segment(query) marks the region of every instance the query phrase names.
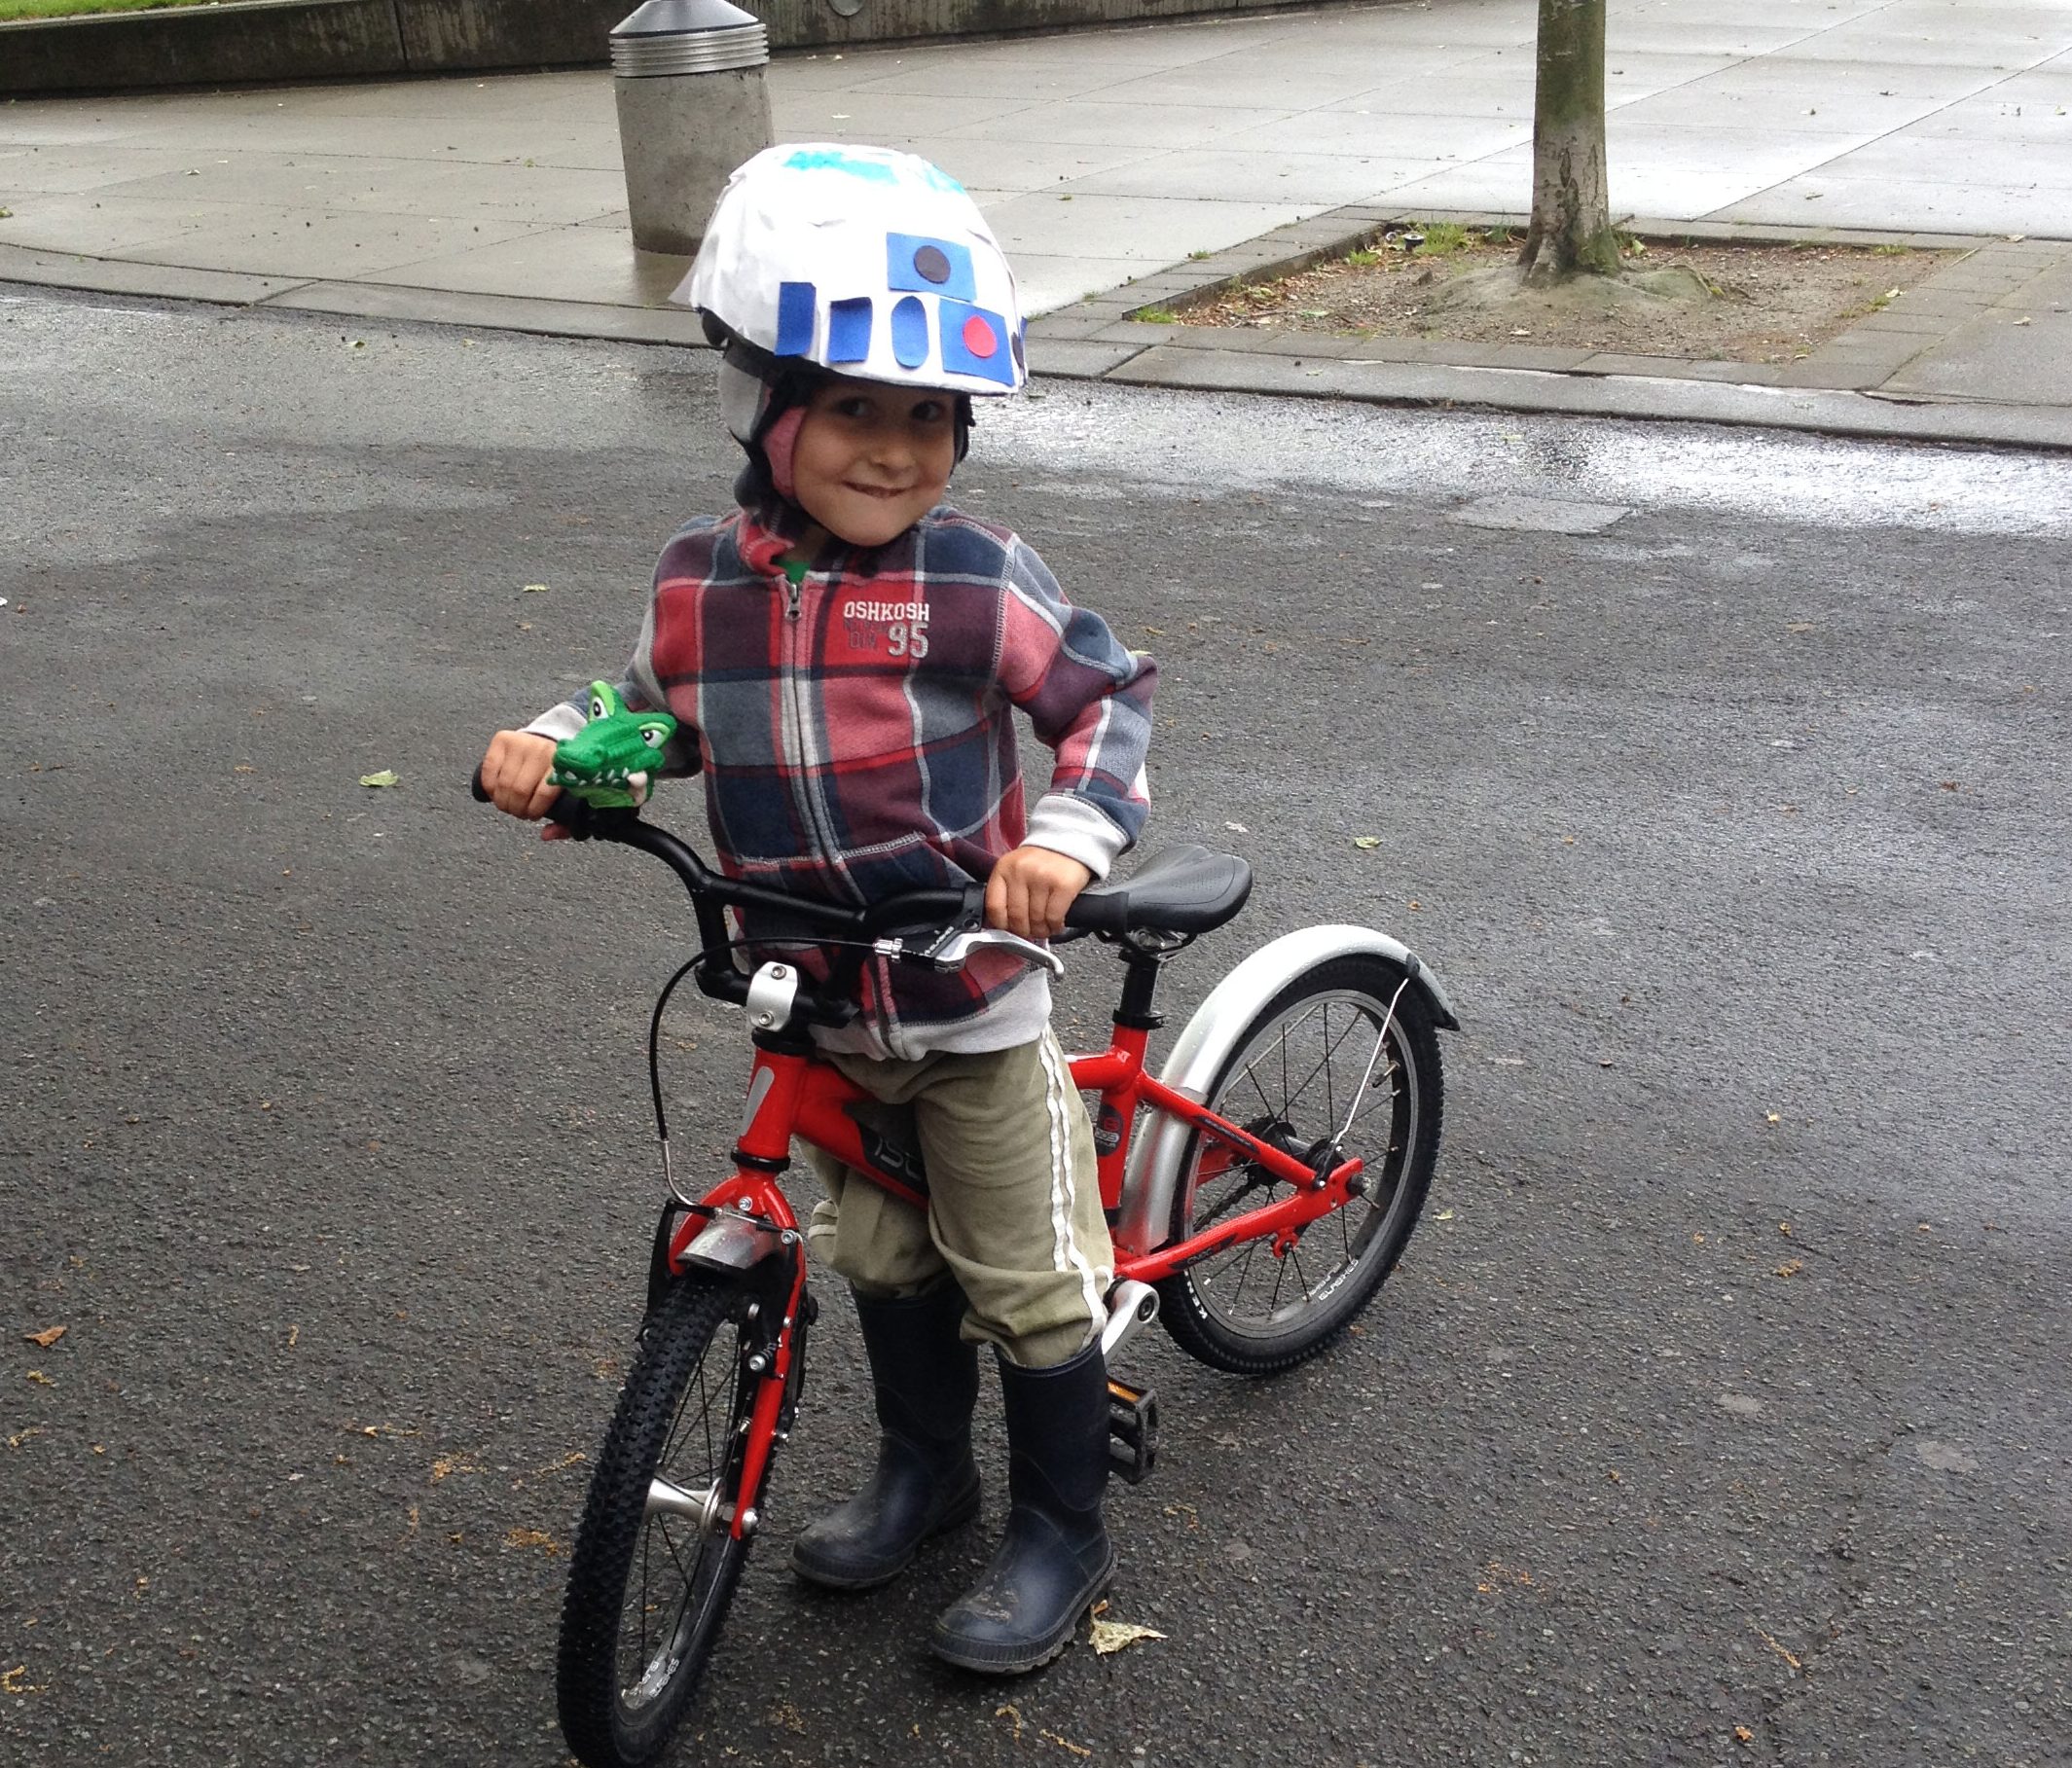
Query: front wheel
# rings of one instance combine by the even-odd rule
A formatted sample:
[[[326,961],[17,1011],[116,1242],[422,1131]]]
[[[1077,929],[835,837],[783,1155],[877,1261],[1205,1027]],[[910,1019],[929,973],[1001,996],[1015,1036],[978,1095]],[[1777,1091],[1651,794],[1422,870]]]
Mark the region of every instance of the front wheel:
[[[732,1533],[732,1519],[757,1497],[739,1489],[757,1379],[745,1366],[751,1286],[735,1278],[695,1271],[670,1283],[652,1312],[600,1453],[574,1545],[562,1617],[558,1670],[558,1713],[569,1747],[588,1768],[643,1768],[661,1758],[696,1691],[745,1561],[751,1536]]]
[[[1178,1345],[1212,1366],[1242,1374],[1266,1374],[1290,1367],[1319,1353],[1363,1309],[1401,1254],[1423,1204],[1436,1156],[1444,1105],[1436,1021],[1429,1000],[1399,965],[1379,956],[1359,953],[1331,959],[1292,980],[1254,1015],[1212,1083],[1206,1102],[1218,1114],[1284,1151],[1315,1163],[1339,1139],[1339,1156],[1364,1159],[1365,1193],[1312,1222],[1279,1254],[1272,1237],[1237,1242],[1160,1281],[1161,1318]],[[1181,1240],[1286,1194],[1283,1183],[1229,1147],[1196,1134],[1185,1150],[1171,1233]]]

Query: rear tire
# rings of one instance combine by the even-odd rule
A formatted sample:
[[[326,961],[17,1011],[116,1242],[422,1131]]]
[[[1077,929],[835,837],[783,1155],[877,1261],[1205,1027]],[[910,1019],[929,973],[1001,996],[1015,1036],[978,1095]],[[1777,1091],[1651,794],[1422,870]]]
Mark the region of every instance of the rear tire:
[[[672,1282],[649,1317],[593,1478],[573,1551],[562,1617],[558,1668],[558,1713],[568,1746],[588,1768],[645,1768],[662,1757],[694,1696],[753,1539],[729,1533],[731,1517],[757,1498],[739,1490],[747,1418],[758,1382],[745,1367],[745,1306],[756,1289],[739,1279],[695,1271]]]
[[[1292,980],[1254,1015],[1209,1088],[1207,1102],[1219,1116],[1305,1159],[1316,1160],[1353,1115],[1340,1157],[1363,1157],[1367,1192],[1308,1225],[1286,1256],[1276,1257],[1271,1237],[1243,1242],[1196,1262],[1160,1282],[1161,1318],[1174,1342],[1205,1363],[1239,1375],[1275,1373],[1318,1354],[1362,1312],[1398,1261],[1418,1218],[1436,1162],[1444,1111],[1436,1018],[1428,998],[1398,964],[1376,955],[1358,954],[1330,959]],[[1197,1134],[1184,1150],[1171,1231],[1176,1242],[1287,1194],[1285,1184]],[[1370,1061],[1373,1072],[1354,1108]]]

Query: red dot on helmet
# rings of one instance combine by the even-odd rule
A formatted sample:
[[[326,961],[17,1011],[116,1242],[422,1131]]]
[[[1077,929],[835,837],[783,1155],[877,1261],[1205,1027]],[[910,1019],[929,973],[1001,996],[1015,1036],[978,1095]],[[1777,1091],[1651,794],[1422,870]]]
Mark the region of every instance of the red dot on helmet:
[[[992,357],[999,348],[999,339],[992,325],[983,317],[975,314],[966,318],[962,329],[963,342],[971,354],[983,359]]]

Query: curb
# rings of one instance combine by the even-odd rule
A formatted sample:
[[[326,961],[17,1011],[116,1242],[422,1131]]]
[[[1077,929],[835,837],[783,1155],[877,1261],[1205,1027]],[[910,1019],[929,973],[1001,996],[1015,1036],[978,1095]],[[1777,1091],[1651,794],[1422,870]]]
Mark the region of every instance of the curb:
[[[2072,240],[1633,220],[1627,229],[1643,236],[1776,244],[1799,240],[1964,251],[1965,256],[1910,288],[1910,297],[1934,292],[1933,312],[1874,312],[1798,363],[1775,365],[1632,356],[1540,346],[1264,333],[1140,321],[1131,316],[1154,306],[1176,306],[1299,270],[1355,247],[1405,216],[1365,203],[1340,208],[1078,303],[1030,323],[1029,356],[1032,375],[1168,389],[1349,400],[1365,403],[1784,428],[1853,438],[2072,451],[2072,408],[2007,404],[1883,390],[1914,359],[1989,312],[2042,272],[2072,259]],[[707,349],[696,316],[677,307],[617,306],[156,266],[0,243],[0,283],[233,307]],[[1519,216],[1463,210],[1418,214],[1480,227],[1523,225]]]

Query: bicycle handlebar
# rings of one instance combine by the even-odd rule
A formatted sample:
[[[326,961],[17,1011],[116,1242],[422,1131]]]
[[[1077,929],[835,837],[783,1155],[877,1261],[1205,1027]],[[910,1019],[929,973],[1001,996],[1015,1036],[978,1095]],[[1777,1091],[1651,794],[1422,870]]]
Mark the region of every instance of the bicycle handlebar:
[[[691,897],[703,944],[710,955],[699,967],[697,985],[709,996],[743,1004],[750,979],[731,963],[732,940],[723,912],[728,907],[755,909],[803,928],[799,934],[774,932],[769,939],[812,938],[816,931],[827,939],[864,943],[895,931],[947,930],[983,923],[983,884],[917,889],[855,908],[821,902],[725,876],[709,868],[686,843],[667,829],[642,821],[635,809],[595,809],[564,791],[546,815],[575,840],[602,840],[632,847],[663,861],[677,876]],[[1107,920],[1091,900],[1085,920],[1069,912],[1067,924],[1092,931]],[[476,768],[469,787],[477,802],[491,802]],[[852,1015],[854,1008],[840,1004],[830,1011]]]

